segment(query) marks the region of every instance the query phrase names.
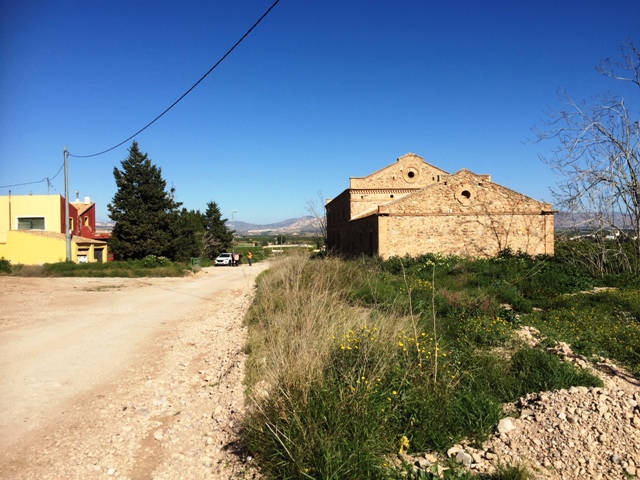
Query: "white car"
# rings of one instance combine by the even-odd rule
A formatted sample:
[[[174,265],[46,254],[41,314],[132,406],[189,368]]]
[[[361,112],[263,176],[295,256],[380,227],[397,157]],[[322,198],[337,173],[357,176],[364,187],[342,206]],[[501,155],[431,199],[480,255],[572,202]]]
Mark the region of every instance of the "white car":
[[[222,253],[215,259],[214,266],[229,265],[233,265],[233,258],[232,253]]]

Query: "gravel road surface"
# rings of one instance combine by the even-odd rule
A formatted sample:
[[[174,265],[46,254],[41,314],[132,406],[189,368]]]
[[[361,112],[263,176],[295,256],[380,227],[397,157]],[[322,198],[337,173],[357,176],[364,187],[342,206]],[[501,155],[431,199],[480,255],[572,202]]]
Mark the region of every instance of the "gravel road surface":
[[[244,411],[242,379],[245,357],[242,351],[247,332],[241,322],[253,296],[256,276],[268,266],[260,263],[250,266],[209,268],[187,278],[134,279],[48,278],[0,277],[0,479],[96,478],[167,479],[195,478],[256,478],[250,457],[236,448],[238,425]]]

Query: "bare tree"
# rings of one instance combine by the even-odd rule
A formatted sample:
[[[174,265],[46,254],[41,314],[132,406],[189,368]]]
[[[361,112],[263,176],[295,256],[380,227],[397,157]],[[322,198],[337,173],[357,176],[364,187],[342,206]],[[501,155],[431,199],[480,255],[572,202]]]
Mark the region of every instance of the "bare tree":
[[[305,204],[305,209],[309,216],[313,217],[315,219],[316,229],[316,234],[318,237],[318,248],[326,247],[327,237],[327,228],[326,215],[324,207],[324,199],[320,190],[317,194],[317,199],[309,200]]]
[[[637,104],[629,106],[624,97],[612,94],[603,94],[590,101],[575,102],[566,91],[561,91],[560,95],[563,106],[559,111],[549,112],[545,130],[537,133],[538,141],[553,139],[557,144],[550,157],[540,157],[561,177],[558,186],[552,192],[560,209],[577,215],[581,222],[587,222],[591,230],[599,230],[601,236],[619,236],[623,234],[633,245],[629,267],[633,271],[638,271],[640,255],[640,118]],[[631,85],[632,101],[640,101],[640,53],[630,41],[621,47],[620,57],[616,62],[606,58],[597,68],[598,72],[612,79]]]

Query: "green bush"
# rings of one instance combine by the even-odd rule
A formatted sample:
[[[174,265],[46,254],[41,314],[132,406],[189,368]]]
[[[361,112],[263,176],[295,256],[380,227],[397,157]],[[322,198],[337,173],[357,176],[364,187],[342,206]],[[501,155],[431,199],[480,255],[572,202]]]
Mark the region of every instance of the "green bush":
[[[193,267],[190,265],[177,262],[172,262],[164,257],[150,256],[140,260],[117,261],[101,263],[91,263],[77,264],[70,262],[61,262],[43,265],[40,269],[38,276],[92,277],[171,277],[184,276],[186,272],[191,271]]]
[[[10,261],[6,259],[2,256],[0,259],[0,274],[8,274],[12,273],[12,269]]]

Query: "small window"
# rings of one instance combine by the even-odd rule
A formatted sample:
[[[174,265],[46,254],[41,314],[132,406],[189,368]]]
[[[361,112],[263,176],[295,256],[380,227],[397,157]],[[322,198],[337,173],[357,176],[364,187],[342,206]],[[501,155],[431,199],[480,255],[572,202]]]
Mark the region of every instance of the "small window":
[[[84,218],[84,226],[89,226],[89,218],[90,217],[86,216]]]
[[[18,219],[18,230],[45,230],[45,217],[22,217]]]

